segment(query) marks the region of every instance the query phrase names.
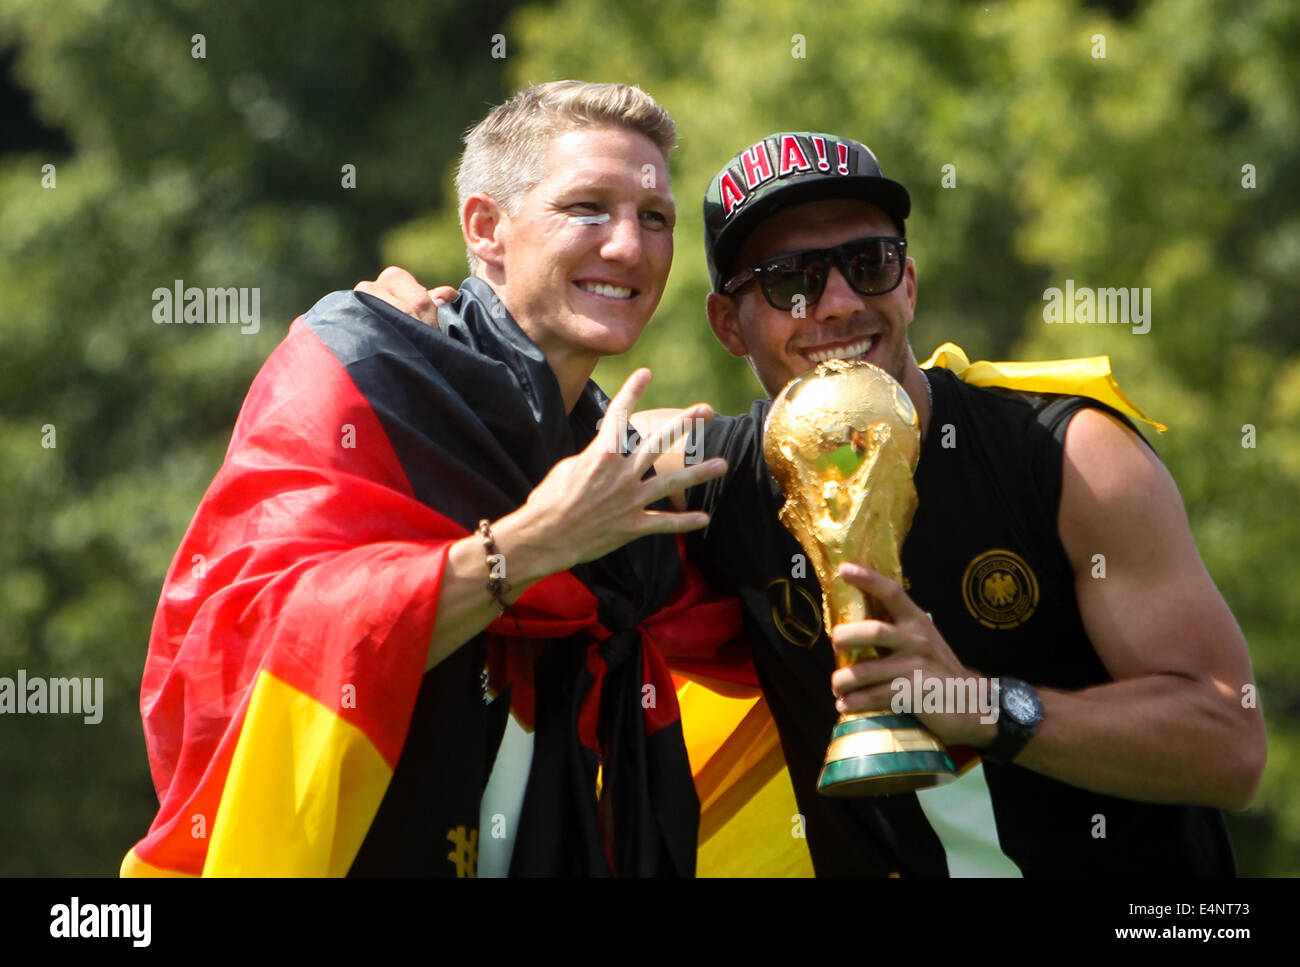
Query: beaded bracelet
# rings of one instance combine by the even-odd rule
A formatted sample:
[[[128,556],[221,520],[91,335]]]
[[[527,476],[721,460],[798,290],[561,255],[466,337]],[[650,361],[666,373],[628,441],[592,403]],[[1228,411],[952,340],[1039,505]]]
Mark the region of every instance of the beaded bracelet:
[[[511,590],[511,586],[504,576],[506,569],[504,555],[497,550],[488,519],[482,519],[479,523],[477,532],[483,541],[489,578],[486,586],[488,591],[501,607],[503,613],[509,615],[514,622],[520,638],[528,637],[510,605],[506,602],[505,597]]]
[[[510,609],[504,597],[511,589],[511,585],[504,579],[505,567],[505,557],[497,550],[488,519],[481,519],[478,526],[478,534],[483,540],[489,577],[486,587],[488,591],[498,602],[504,611]]]

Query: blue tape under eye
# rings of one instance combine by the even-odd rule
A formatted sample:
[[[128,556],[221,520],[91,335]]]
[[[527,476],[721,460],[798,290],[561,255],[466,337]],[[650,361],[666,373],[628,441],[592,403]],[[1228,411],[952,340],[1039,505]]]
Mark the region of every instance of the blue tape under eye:
[[[569,220],[570,224],[577,225],[594,225],[603,224],[609,221],[611,216],[607,211],[596,215],[576,216],[570,216]]]

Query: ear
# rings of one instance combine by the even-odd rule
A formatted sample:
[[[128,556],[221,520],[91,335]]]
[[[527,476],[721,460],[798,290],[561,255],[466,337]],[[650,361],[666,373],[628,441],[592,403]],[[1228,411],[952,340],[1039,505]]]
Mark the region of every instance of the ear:
[[[461,210],[461,227],[466,246],[486,267],[499,271],[503,268],[507,241],[509,233],[508,219],[498,202],[488,194],[476,193],[466,198]]]
[[[917,296],[917,282],[914,258],[908,257],[905,262],[904,278],[901,283],[905,288],[906,296],[908,303],[908,317],[907,322],[910,327],[914,313]]]
[[[736,297],[710,291],[707,297],[706,309],[710,325],[716,337],[731,354],[740,357],[748,356],[748,352],[740,325]]]

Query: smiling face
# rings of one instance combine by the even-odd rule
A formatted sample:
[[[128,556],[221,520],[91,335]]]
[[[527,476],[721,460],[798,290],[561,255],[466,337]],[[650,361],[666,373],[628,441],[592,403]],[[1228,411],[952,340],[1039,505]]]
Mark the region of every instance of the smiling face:
[[[584,381],[600,357],[630,350],[660,301],[672,261],[675,210],[665,158],[646,135],[619,126],[573,127],[551,140],[541,181],[523,196],[514,216],[499,212],[499,250],[488,260],[484,274],[518,323],[545,355],[563,384],[565,375],[585,369]]]
[[[824,292],[816,303],[805,306],[802,319],[791,310],[777,310],[767,303],[756,281],[751,281],[730,297],[713,292],[708,299],[709,318],[716,335],[733,354],[747,357],[768,394],[774,398],[789,381],[813,369],[817,363],[829,358],[866,359],[906,385],[909,366],[915,367],[906,333],[914,312],[916,296],[915,264],[909,257],[900,285],[884,295],[862,296],[851,287],[837,267],[830,269]],[[882,209],[861,200],[836,199],[799,204],[782,210],[759,224],[744,242],[731,274],[772,256],[800,250],[826,248],[859,238],[898,235],[897,227]]]

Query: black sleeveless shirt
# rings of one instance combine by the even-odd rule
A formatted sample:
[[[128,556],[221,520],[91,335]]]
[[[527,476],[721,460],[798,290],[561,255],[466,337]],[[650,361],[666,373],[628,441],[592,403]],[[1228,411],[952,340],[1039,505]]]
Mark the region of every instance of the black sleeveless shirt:
[[[1100,404],[1083,398],[1043,397],[969,386],[944,369],[932,369],[934,407],[916,475],[919,506],[901,555],[906,588],[914,601],[927,612],[962,663],[986,676],[1011,676],[1045,687],[1075,690],[1111,680],[1086,635],[1075,598],[1073,571],[1058,535],[1064,428],[1075,411]],[[783,499],[762,458],[762,429],[770,403],[763,399],[741,418],[716,418],[703,426],[694,453],[728,460],[727,476],[688,491],[688,504],[711,513],[710,526],[687,537],[691,557],[720,590],[740,596],[764,694],[776,720],[817,875],[946,875],[945,853],[914,795],[835,800],[815,793],[816,779],[836,716],[829,680],[835,662],[822,624],[820,589],[797,543],[776,518]],[[1222,814],[1209,808],[1150,804],[1093,793],[1019,767],[984,762],[1001,849],[1027,875],[1139,875],[1231,876],[1236,869]]]

